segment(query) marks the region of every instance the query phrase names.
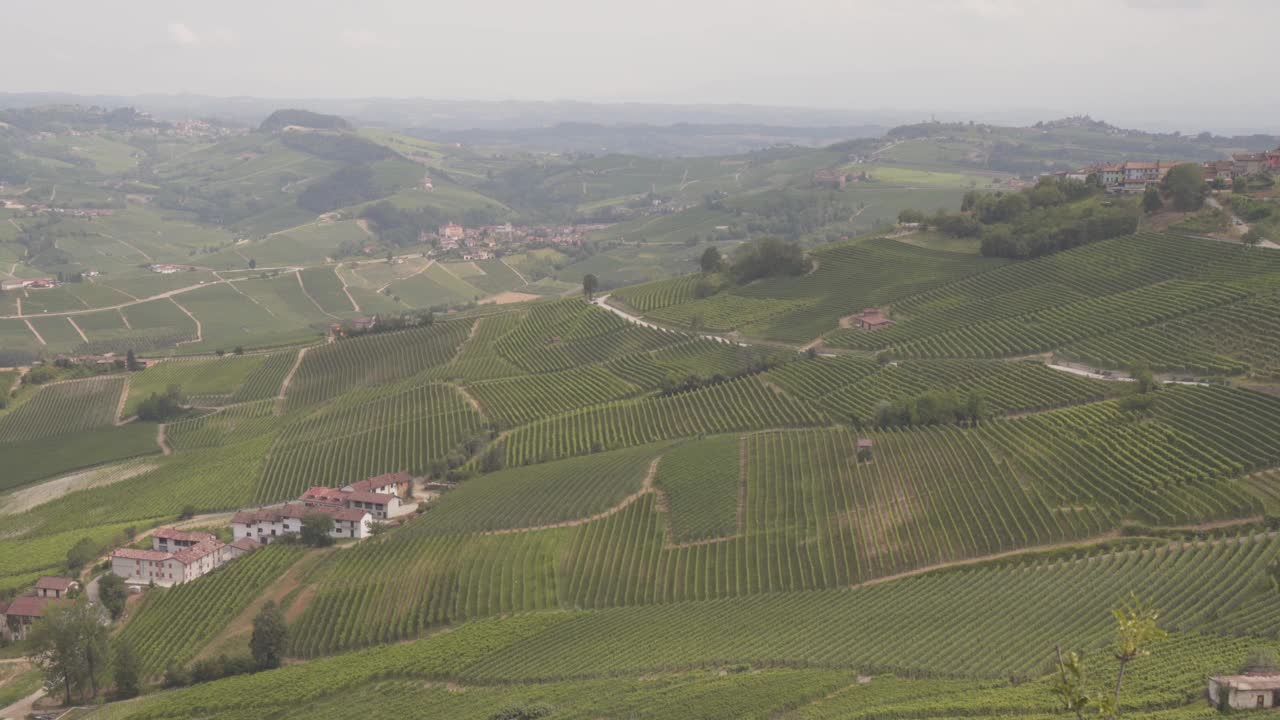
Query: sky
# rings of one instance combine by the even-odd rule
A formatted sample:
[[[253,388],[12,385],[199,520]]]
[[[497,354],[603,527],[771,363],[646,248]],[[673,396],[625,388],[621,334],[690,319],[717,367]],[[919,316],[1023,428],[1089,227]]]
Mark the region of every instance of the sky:
[[[602,102],[724,103],[972,114],[1025,110],[1091,115],[1114,122],[1237,129],[1280,125],[1280,59],[1273,33],[1280,24],[1280,0],[712,0],[360,0],[220,0],[216,2],[44,0],[6,4],[6,56],[24,60],[0,77],[0,91],[111,94],[187,93],[281,98],[396,97],[473,100],[576,100]]]

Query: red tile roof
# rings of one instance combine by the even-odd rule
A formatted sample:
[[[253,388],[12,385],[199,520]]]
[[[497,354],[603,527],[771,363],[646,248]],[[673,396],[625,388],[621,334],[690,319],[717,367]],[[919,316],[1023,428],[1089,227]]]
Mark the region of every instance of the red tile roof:
[[[353,501],[386,505],[397,497],[393,495],[371,492],[352,492],[343,494],[347,500]]]
[[[126,548],[120,548],[112,551],[112,558],[118,557],[128,559],[150,561],[163,561],[171,558],[173,554],[166,552],[146,549]]]
[[[22,596],[14,599],[6,610],[5,614],[11,616],[34,617],[42,617],[44,613],[46,606],[54,600],[35,596]]]
[[[71,579],[51,576],[40,577],[35,586],[38,590],[46,590],[67,591],[74,585],[79,585],[76,581]]]
[[[191,564],[207,556],[220,551],[225,545],[218,540],[213,540],[200,543],[173,553],[173,558],[185,565]]]
[[[161,528],[153,531],[152,536],[156,538],[197,543],[217,539],[213,534],[201,532],[191,533],[186,532],[172,528]]]
[[[365,517],[370,516],[368,512],[364,510],[345,508],[334,511],[330,513],[335,520],[350,522],[361,522]]]
[[[389,485],[406,485],[411,481],[411,477],[408,472],[400,471],[402,472],[387,473],[349,484],[346,486],[357,492],[368,492]]]
[[[243,551],[252,551],[257,549],[262,546],[255,539],[248,537],[242,537],[232,542],[231,546]]]

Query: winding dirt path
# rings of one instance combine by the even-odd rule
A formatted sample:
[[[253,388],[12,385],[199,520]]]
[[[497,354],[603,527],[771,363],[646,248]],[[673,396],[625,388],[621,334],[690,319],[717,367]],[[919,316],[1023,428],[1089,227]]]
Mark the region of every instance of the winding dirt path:
[[[198,318],[178,302],[173,297],[169,297],[170,301],[192,320],[196,326],[196,338],[193,340],[178,341],[177,345],[202,342],[203,338],[202,333],[202,324]]]
[[[462,397],[482,418],[486,418],[486,414],[483,408],[479,402],[468,390],[466,386],[455,384],[453,386]]]
[[[301,270],[298,270],[295,274],[297,281],[302,292],[320,312],[327,316],[336,320],[341,319],[337,316],[332,314],[325,310],[309,292],[306,287],[301,276]]]
[[[275,415],[279,416],[283,414],[287,391],[297,372],[309,347],[304,347],[299,349],[297,356],[293,365],[283,380],[279,391],[276,397]]]
[[[639,490],[626,497],[618,504],[602,512],[589,516],[557,523],[519,528],[508,528],[486,531],[477,534],[484,535],[501,535],[525,533],[560,528],[575,527],[606,518],[623,511],[632,504],[647,495],[655,493],[654,480],[660,462],[663,456],[660,455],[652,460]]]
[[[157,426],[156,441],[164,456],[168,456],[172,454],[172,450],[167,443],[166,432],[166,424],[162,423]]]
[[[343,291],[352,305],[354,312],[361,312],[360,306],[351,294],[349,290],[348,284],[339,270],[339,266],[335,266],[334,269],[335,274],[341,282]]]

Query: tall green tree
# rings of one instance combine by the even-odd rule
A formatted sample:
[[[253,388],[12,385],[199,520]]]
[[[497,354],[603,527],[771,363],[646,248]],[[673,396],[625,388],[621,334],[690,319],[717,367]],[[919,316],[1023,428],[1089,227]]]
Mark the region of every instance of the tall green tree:
[[[1142,203],[1144,211],[1148,214],[1156,213],[1163,208],[1163,201],[1159,189],[1152,185],[1148,185],[1145,190]]]
[[[595,292],[598,290],[599,285],[598,278],[593,274],[585,274],[583,277],[583,292],[589,301],[593,300]]]
[[[1104,714],[1112,718],[1118,717],[1120,713],[1120,700],[1124,676],[1128,665],[1138,658],[1150,655],[1150,646],[1168,634],[1158,626],[1160,612],[1131,593],[1121,606],[1111,611],[1116,624],[1114,655],[1119,664],[1114,692],[1109,702],[1103,705]]]
[[[1204,178],[1203,168],[1197,163],[1185,163],[1173,167],[1165,177],[1164,184],[1172,199],[1173,206],[1176,210],[1184,212],[1198,210],[1203,206],[1206,186]]]
[[[723,259],[720,252],[715,246],[706,248],[701,256],[700,261],[700,268],[702,273],[707,274],[718,272],[721,268],[723,263]]]
[[[250,646],[252,656],[259,669],[269,669],[279,667],[284,656],[288,639],[288,629],[283,614],[273,601],[268,601],[254,618]]]
[[[111,620],[117,620],[122,615],[127,598],[127,589],[123,578],[109,571],[98,580],[98,593],[101,604],[110,614]]]
[[[303,543],[311,547],[325,547],[333,544],[333,538],[331,534],[334,524],[333,518],[326,513],[314,512],[306,514],[302,519],[301,528],[301,539]]]
[[[73,605],[51,606],[33,628],[30,636],[31,658],[44,674],[47,687],[62,692],[66,703],[71,704],[73,695],[83,701],[96,697],[101,683],[106,676],[110,665],[108,628],[101,610],[84,602]]]
[[[141,687],[141,673],[140,664],[131,644],[126,640],[121,639],[116,643],[113,661],[113,677],[117,699],[128,699],[138,695]]]

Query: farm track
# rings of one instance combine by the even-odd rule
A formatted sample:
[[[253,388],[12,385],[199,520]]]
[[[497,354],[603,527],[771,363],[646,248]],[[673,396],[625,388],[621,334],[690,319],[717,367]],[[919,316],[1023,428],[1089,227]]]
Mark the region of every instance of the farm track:
[[[335,266],[334,269],[335,274],[341,282],[343,291],[352,305],[354,312],[361,312],[361,308],[354,298],[350,293],[348,284],[343,276],[339,271],[339,266]]]
[[[130,376],[126,373],[115,413],[115,425],[118,426],[125,424],[126,421],[123,416],[127,402],[130,389],[131,380]]]
[[[198,318],[187,309],[171,297],[170,301],[192,320],[196,326],[196,336],[194,340],[179,341],[177,344],[199,343],[203,341],[202,330],[202,325]]]
[[[305,286],[301,274],[300,270],[294,273],[300,288],[302,292],[320,312],[327,316],[336,320],[339,319],[338,316],[331,314],[322,307],[309,292]]]
[[[659,464],[663,456],[658,456],[651,461],[642,484],[641,489],[624,498],[620,503],[606,510],[591,516],[545,525],[484,531],[478,535],[502,535],[517,534],[561,528],[576,527],[607,518],[620,512],[647,495],[657,492],[654,486],[654,482]]]
[[[891,575],[875,578],[851,585],[852,588],[868,587],[938,571],[986,563],[1028,554],[1038,554],[1098,545],[1120,539],[1124,537],[1119,530],[1112,530],[1100,535],[1080,540],[1020,548],[993,554],[927,565]],[[1250,516],[1245,518],[1241,518],[1190,525],[1167,526],[1158,529],[1177,531],[1207,531],[1256,524],[1264,520],[1263,516]],[[1170,546],[1176,545],[1189,546],[1234,542],[1236,538],[1194,541],[1181,543],[1170,541]]]
[[[67,316],[68,321],[78,334],[81,338],[83,342],[88,343],[89,340],[83,331],[81,327],[77,324],[72,316]]]
[[[218,272],[213,272],[214,276],[218,278],[220,281],[228,283],[230,287],[238,293],[263,309],[272,317],[277,317],[275,313],[268,307],[264,305],[255,298],[249,295],[236,287],[234,281],[227,280],[221,276]]]
[[[479,402],[468,390],[466,386],[458,384],[454,384],[453,386],[461,396],[484,420],[487,416],[482,406]]]
[[[283,380],[279,391],[276,397],[276,401],[275,414],[278,416],[283,415],[287,391],[294,377],[302,363],[304,357],[309,347],[304,347],[299,349],[297,356],[293,365]]]
[[[38,331],[34,327],[29,319],[24,318],[24,322],[29,330],[34,335],[41,345],[47,345],[47,343]]]
[[[171,455],[173,451],[167,443],[166,432],[166,424],[160,423],[157,427],[157,431],[156,440],[157,444],[160,448],[163,455],[167,456]]]

